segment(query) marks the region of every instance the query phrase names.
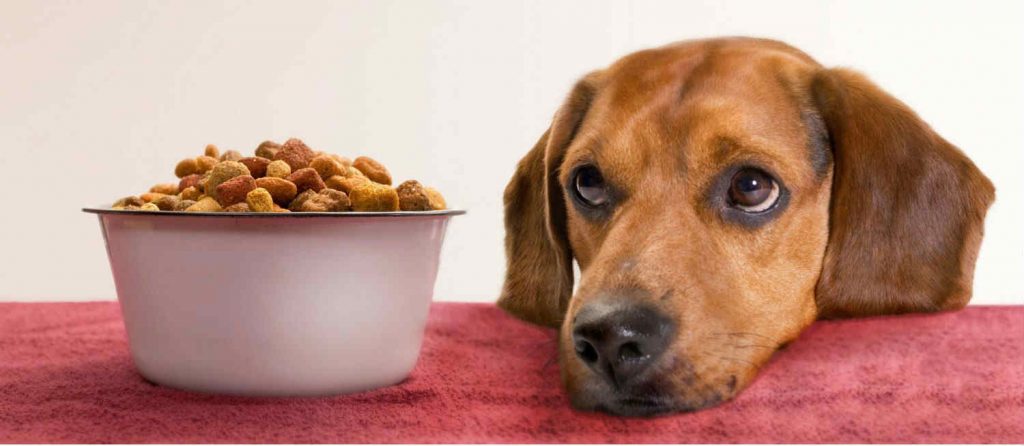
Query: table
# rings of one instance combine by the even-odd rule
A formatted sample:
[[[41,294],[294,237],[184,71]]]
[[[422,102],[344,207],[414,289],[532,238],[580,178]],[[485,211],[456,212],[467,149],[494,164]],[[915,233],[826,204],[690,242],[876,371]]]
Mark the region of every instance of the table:
[[[1005,442],[1024,443],[1024,306],[976,306],[957,312],[818,322],[772,360],[749,388],[731,402],[705,411],[646,419],[632,419],[572,411],[560,384],[554,331],[519,322],[490,304],[434,303],[420,360],[410,378],[400,385],[354,395],[319,398],[243,398],[190,393],[157,386],[142,379],[132,366],[119,309],[115,302],[84,303],[0,303],[0,442],[594,442]]]

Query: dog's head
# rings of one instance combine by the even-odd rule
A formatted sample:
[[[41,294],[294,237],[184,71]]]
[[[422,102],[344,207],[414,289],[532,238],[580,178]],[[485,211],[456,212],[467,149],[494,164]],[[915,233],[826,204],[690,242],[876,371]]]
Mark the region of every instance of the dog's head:
[[[720,39],[682,43],[635,53],[579,81],[536,146],[523,159],[505,192],[508,270],[499,305],[531,322],[560,327],[560,356],[564,382],[575,407],[635,415],[704,408],[729,398],[747,385],[776,349],[794,338],[816,318],[950,309],[964,306],[970,297],[974,263],[982,235],[984,214],[995,196],[993,186],[964,154],[933,131],[913,111],[854,71],[824,68],[802,52],[778,42],[752,39]],[[573,259],[582,273],[574,294]]]

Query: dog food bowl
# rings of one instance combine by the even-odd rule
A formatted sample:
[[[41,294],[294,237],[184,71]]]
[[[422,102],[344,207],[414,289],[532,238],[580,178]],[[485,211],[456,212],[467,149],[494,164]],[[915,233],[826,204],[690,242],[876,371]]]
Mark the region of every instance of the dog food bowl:
[[[362,213],[170,213],[87,208],[83,211],[98,214],[135,365],[144,378],[165,386],[201,392],[256,396],[312,396],[356,392],[398,383],[409,375],[418,358],[438,268],[440,252],[449,218],[465,211]]]

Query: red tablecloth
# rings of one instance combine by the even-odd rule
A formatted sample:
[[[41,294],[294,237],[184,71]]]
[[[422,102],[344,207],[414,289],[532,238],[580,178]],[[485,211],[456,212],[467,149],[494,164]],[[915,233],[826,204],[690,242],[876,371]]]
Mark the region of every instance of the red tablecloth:
[[[410,379],[397,386],[350,396],[304,399],[255,399],[194,394],[156,386],[144,381],[132,367],[117,303],[0,304],[0,442],[669,442],[1024,442],[1024,307],[973,307],[959,312],[818,323],[768,364],[754,384],[733,401],[709,410],[650,419],[628,419],[571,410],[559,382],[553,331],[516,321],[491,305],[443,303],[433,305],[422,355]]]

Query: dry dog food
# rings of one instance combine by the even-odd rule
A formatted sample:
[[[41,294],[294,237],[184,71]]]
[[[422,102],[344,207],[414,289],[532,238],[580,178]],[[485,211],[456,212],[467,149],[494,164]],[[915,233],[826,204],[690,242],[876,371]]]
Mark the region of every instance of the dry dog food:
[[[446,208],[445,200],[437,190],[421,185],[418,181],[408,180],[393,188],[391,174],[382,164],[372,158],[361,156],[353,159],[314,150],[296,137],[281,144],[271,141],[261,142],[251,157],[234,150],[222,151],[213,144],[206,146],[202,155],[180,161],[173,168],[178,183],[158,183],[141,195],[122,198],[113,204],[113,209],[165,212],[362,212],[419,211],[442,210]]]

